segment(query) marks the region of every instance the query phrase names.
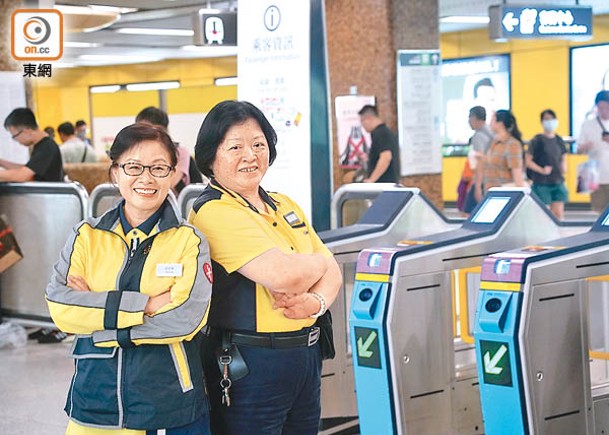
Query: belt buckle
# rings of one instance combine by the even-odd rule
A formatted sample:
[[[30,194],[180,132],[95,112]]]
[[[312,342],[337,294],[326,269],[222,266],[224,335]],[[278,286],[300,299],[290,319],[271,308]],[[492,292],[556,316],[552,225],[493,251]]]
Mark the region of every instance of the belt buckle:
[[[309,347],[314,345],[319,340],[320,332],[320,328],[318,327],[313,327],[310,331],[308,337],[308,341],[307,346]]]

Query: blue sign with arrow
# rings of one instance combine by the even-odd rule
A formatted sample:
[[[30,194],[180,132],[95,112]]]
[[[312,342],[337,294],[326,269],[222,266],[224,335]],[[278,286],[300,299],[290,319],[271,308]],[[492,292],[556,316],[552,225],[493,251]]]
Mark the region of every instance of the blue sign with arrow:
[[[489,30],[491,39],[509,39],[518,38],[523,39],[548,38],[589,39],[592,35],[592,6],[560,6],[542,5],[530,6],[522,5],[518,6],[494,5],[489,8]]]

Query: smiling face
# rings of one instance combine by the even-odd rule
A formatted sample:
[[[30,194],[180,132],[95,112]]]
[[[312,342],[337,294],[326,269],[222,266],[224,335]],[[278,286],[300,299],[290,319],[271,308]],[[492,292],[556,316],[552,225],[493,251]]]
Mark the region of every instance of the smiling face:
[[[243,123],[235,125],[228,129],[223,141],[218,147],[215,158],[211,166],[215,179],[223,186],[245,196],[257,193],[259,185],[269,166],[269,147],[264,134],[257,121],[250,118]]]
[[[171,171],[168,176],[161,178],[152,176],[149,168],[145,168],[142,174],[137,176],[127,175],[121,166],[125,164],[139,164],[147,166],[164,165],[172,167],[170,155],[167,149],[158,141],[147,140],[139,143],[127,150],[117,159],[116,164],[112,169],[113,180],[117,183],[120,192],[125,201],[125,214],[131,226],[137,226],[159,209],[168,194],[172,181]]]

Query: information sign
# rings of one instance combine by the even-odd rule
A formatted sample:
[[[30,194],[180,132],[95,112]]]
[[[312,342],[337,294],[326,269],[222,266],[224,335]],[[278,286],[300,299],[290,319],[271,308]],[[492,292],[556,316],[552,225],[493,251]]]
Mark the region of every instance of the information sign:
[[[489,30],[491,39],[506,39],[519,38],[523,39],[542,38],[555,38],[592,37],[592,6],[564,6],[538,5],[532,6],[522,5],[518,6],[494,5],[489,8]]]

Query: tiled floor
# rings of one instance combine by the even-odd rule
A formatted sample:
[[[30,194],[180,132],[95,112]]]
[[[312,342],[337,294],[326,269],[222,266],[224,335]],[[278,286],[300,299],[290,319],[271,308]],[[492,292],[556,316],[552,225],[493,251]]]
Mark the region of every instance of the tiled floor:
[[[68,419],[63,409],[73,370],[73,361],[67,357],[71,343],[47,344],[40,344],[30,339],[24,348],[0,348],[0,435],[57,435],[64,434]]]

